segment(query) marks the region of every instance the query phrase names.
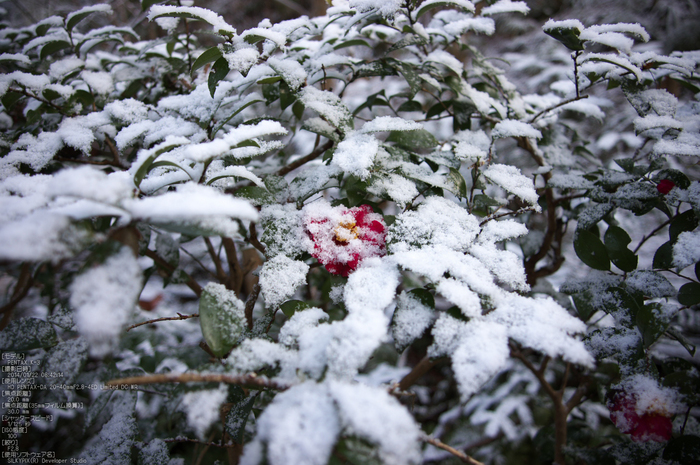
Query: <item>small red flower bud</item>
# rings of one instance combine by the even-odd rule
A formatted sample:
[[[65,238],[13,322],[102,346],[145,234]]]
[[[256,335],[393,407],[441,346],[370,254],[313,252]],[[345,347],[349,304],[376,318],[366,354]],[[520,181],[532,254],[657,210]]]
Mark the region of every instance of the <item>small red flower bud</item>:
[[[661,194],[665,195],[667,194],[676,186],[674,182],[670,180],[666,179],[663,179],[659,181],[657,185],[657,189]]]

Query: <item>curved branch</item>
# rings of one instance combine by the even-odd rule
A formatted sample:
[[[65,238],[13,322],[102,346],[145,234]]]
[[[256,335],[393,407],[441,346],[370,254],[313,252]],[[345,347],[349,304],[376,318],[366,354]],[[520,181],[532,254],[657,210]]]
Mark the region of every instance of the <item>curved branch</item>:
[[[439,440],[426,435],[421,438],[423,441],[448,452],[460,459],[463,463],[467,463],[473,465],[484,465],[482,462],[478,461],[467,455],[463,452],[452,447],[444,443]]]
[[[237,376],[212,373],[182,373],[180,374],[160,374],[130,377],[110,380],[104,384],[105,388],[119,389],[124,388],[130,389],[132,385],[156,384],[167,383],[187,383],[192,382],[207,383],[214,382],[238,385],[256,389],[267,388],[283,391],[291,387],[265,378],[259,378],[255,374],[241,375]]]
[[[137,327],[158,322],[163,321],[181,320],[185,320],[199,317],[199,314],[185,315],[178,313],[178,317],[166,317],[150,320],[135,324],[127,328],[125,331],[129,331]]]

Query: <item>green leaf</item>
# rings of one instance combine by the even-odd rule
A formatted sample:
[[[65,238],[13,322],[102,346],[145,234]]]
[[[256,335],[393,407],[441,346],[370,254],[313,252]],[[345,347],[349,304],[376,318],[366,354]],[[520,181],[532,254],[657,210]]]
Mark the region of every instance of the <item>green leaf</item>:
[[[280,104],[282,110],[286,109],[296,101],[296,97],[289,87],[289,85],[284,80],[280,82],[279,88]]]
[[[256,103],[265,102],[261,99],[254,99],[247,101],[239,107],[236,107],[230,115],[219,123],[214,129],[212,133],[211,138],[213,139],[217,132],[219,131],[233,118],[246,108]]]
[[[580,31],[576,28],[555,27],[555,28],[544,29],[544,32],[560,42],[570,49],[570,50],[579,51],[584,49],[583,42],[579,37]]]
[[[454,186],[454,190],[451,191],[459,197],[462,198],[467,198],[467,187],[466,182],[461,173],[457,169],[450,167],[450,171],[447,176],[447,180]]]
[[[675,243],[679,235],[683,232],[691,231],[698,227],[699,223],[698,219],[695,215],[694,211],[691,209],[680,214],[673,218],[669,227],[669,235],[671,242]]]
[[[474,9],[466,8],[464,3],[452,0],[444,0],[430,3],[426,5],[427,2],[423,2],[424,4],[416,11],[415,15],[416,19],[420,18],[423,15],[434,8],[447,6],[453,8],[459,8],[474,13]]]
[[[66,25],[65,27],[67,32],[70,33],[75,26],[84,19],[88,16],[94,13],[98,13],[101,11],[82,11],[78,11],[70,14],[66,16]]]
[[[169,234],[158,234],[155,246],[157,255],[163,259],[174,268],[178,268],[180,259],[179,248],[179,241],[177,241]]]
[[[422,81],[419,77],[417,72],[415,71],[414,66],[404,62],[399,62],[397,67],[409,85],[410,91],[409,97],[412,98],[421,90],[422,86]]]
[[[692,465],[697,465],[700,461],[700,436],[694,435],[685,435],[673,439],[668,443],[664,449],[663,455],[663,459],[673,463]]]
[[[368,42],[362,39],[352,39],[345,41],[336,43],[333,47],[335,51],[336,50],[343,48],[354,46],[364,46],[369,48],[373,48]]]
[[[204,339],[214,355],[221,357],[225,356],[237,342],[247,325],[244,313],[244,303],[237,298],[234,292],[226,289],[223,285],[210,283],[203,291],[200,297],[199,308],[199,319]]]
[[[422,111],[422,105],[417,101],[413,100],[409,100],[400,105],[397,111],[399,112],[403,112]]]
[[[685,306],[691,306],[700,303],[700,284],[695,282],[691,282],[683,285],[679,290],[678,296],[677,296],[679,303]]]
[[[239,402],[238,402],[233,406],[226,416],[225,427],[226,430],[236,444],[243,444],[244,440],[245,427],[253,407],[256,397],[255,395],[250,395]]]
[[[292,107],[292,111],[297,120],[301,120],[303,116],[304,109],[304,105],[300,102],[302,101],[297,100],[293,105]]]
[[[411,34],[401,39],[390,47],[386,52],[388,54],[396,50],[412,45],[424,45],[428,44],[428,40],[421,36],[416,34]]]
[[[312,307],[304,301],[294,300],[289,300],[280,305],[280,308],[284,314],[287,318],[291,318],[297,311],[302,311]]]
[[[476,111],[476,107],[470,103],[454,100],[452,105],[453,109],[453,131],[457,132],[463,130],[467,130],[471,129],[471,115]]]
[[[36,318],[20,318],[11,321],[7,327],[0,332],[0,350],[5,351],[24,351],[39,348],[47,348],[52,347],[59,343],[54,327],[47,321]]]
[[[51,101],[60,98],[61,96],[59,93],[51,89],[44,89],[42,93],[42,96],[49,101]]]
[[[443,102],[440,102],[431,106],[426,114],[426,119],[429,119],[435,116],[439,115],[443,112],[448,110],[452,102],[453,101],[447,101]]]
[[[162,154],[168,152],[181,144],[173,144],[162,148],[158,150],[153,153],[143,162],[134,175],[134,183],[138,188],[146,175],[150,170],[153,163],[156,158]]]
[[[672,242],[668,241],[659,247],[656,252],[653,259],[653,269],[670,269],[673,263],[673,259]]]
[[[258,206],[271,204],[276,202],[275,196],[269,192],[265,189],[258,186],[246,186],[237,190],[234,195],[237,197],[244,198],[250,200],[253,204]]]
[[[616,226],[610,226],[606,232],[604,238],[609,257],[616,266],[623,271],[628,272],[635,270],[638,262],[638,257],[626,247],[631,241],[631,239],[626,231]]]
[[[227,60],[222,57],[217,59],[213,66],[208,78],[208,86],[210,93],[213,99],[215,93],[218,82],[222,80],[227,76],[230,71]]]
[[[268,82],[262,83],[262,88],[263,96],[266,100],[266,104],[269,105],[278,99],[279,99],[280,95],[279,86],[275,84],[282,79],[281,78]]]
[[[608,255],[607,250],[600,240],[598,236],[586,230],[576,231],[574,242],[574,248],[577,255],[585,264],[594,269],[606,271],[610,271],[610,259]]]
[[[8,92],[4,94],[0,100],[2,103],[6,110],[11,110],[14,105],[21,99],[23,98],[23,94],[16,92]]]
[[[593,293],[589,290],[583,292],[574,294],[572,295],[572,299],[575,305],[578,314],[582,321],[587,322],[598,310],[591,302],[593,298]]]
[[[679,342],[688,352],[692,358],[695,356],[696,348],[691,341],[688,340],[680,331],[676,330],[673,326],[669,326],[666,333],[669,337]]]
[[[614,160],[616,164],[622,168],[625,171],[631,174],[634,174],[634,171],[635,163],[633,158],[620,158],[622,159],[618,159]]]
[[[651,346],[665,331],[669,324],[668,319],[664,319],[659,315],[663,315],[661,304],[657,303],[642,306],[638,311],[636,317],[636,323],[642,335],[644,346],[647,347]]]
[[[435,138],[432,133],[424,129],[413,131],[392,131],[386,140],[390,142],[393,142],[400,147],[410,151],[426,150],[431,149],[438,145],[438,142]]]
[[[202,67],[211,62],[215,62],[222,57],[221,51],[216,46],[208,49],[201,54],[194,62],[192,66],[191,73],[193,73],[198,69]]]
[[[44,60],[51,55],[61,50],[72,47],[68,41],[58,40],[57,41],[47,42],[41,49],[40,56],[40,60]]]
[[[654,177],[655,180],[667,179],[672,181],[677,186],[681,189],[687,189],[690,185],[690,181],[688,177],[682,172],[678,170],[672,169],[663,169],[658,172]]]

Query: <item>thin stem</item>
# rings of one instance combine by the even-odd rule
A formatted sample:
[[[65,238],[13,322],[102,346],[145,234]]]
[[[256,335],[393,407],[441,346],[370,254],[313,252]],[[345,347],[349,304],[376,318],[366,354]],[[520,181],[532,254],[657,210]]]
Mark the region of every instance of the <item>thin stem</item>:
[[[311,153],[293,162],[277,171],[276,175],[283,176],[316,158],[328,150],[333,147],[334,143],[331,139],[325,143],[325,144],[311,152]]]
[[[176,267],[174,267],[155,253],[148,248],[144,254],[148,257],[152,259],[156,265],[164,269],[166,272],[171,273],[175,271]],[[202,290],[201,286],[188,274],[182,270],[183,274],[186,276],[187,280],[185,284],[195,293],[198,297],[201,296]]]
[[[265,256],[266,249],[263,244],[259,242],[257,234],[256,226],[255,222],[251,222],[249,226],[249,231],[250,235],[249,240],[250,244],[252,245]]]
[[[218,279],[218,276],[212,272],[196,257],[190,252],[186,249],[184,247],[180,246],[179,248],[187,255],[199,265],[202,269],[204,271],[216,279]]]
[[[474,459],[463,452],[452,447],[444,443],[439,440],[429,436],[425,435],[420,439],[432,445],[448,452],[460,459],[463,463],[467,463],[473,465],[484,465],[483,463]]]
[[[214,263],[216,270],[216,275],[218,280],[222,284],[226,282],[227,276],[223,268],[222,263],[218,254],[214,249],[210,239],[206,236],[204,239],[208,252]]]
[[[245,312],[244,312],[248,327],[249,331],[253,329],[253,311],[261,288],[259,284],[255,284],[250,294],[247,299],[245,306]]]
[[[229,268],[229,274],[226,286],[229,289],[234,291],[238,297],[240,293],[243,279],[243,276],[239,260],[238,261],[237,250],[233,239],[226,237],[222,237],[222,244],[225,251]]]
[[[577,90],[577,97],[573,98],[563,101],[551,107],[545,109],[536,114],[535,116],[530,119],[529,123],[535,122],[539,117],[548,112],[565,105],[569,103],[588,98],[588,95],[583,96],[579,96]]]
[[[157,384],[170,383],[188,383],[192,382],[205,383],[210,383],[214,382],[237,385],[253,388],[267,388],[282,391],[291,387],[265,378],[259,378],[254,373],[246,375],[227,375],[212,373],[181,373],[179,374],[160,374],[139,376],[115,379],[109,381],[105,383],[105,388],[124,389],[131,389],[133,385]]]
[[[671,223],[671,219],[669,219],[656,228],[646,236],[644,236],[640,242],[634,250],[633,253],[636,254],[643,244],[657,234],[663,228]]]
[[[406,391],[409,387],[416,383],[419,379],[433,367],[436,363],[435,361],[431,361],[429,357],[426,356],[413,368],[411,372],[406,375],[398,384],[398,389],[402,391]]]
[[[131,326],[126,329],[127,332],[137,327],[158,322],[162,321],[185,320],[199,317],[199,314],[185,315],[178,313],[178,317],[166,317],[154,319],[135,324]]]

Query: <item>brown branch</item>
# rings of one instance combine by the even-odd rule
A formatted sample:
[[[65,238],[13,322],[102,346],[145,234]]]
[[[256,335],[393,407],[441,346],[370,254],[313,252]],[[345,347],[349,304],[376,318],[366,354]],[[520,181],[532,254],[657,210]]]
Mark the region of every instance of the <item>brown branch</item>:
[[[313,151],[309,154],[287,165],[276,172],[276,175],[283,176],[316,158],[328,150],[333,147],[334,143],[331,139],[323,145],[319,147]]]
[[[235,292],[236,296],[240,295],[243,279],[243,274],[237,254],[237,250],[233,239],[226,237],[222,237],[222,244],[226,254],[229,270],[228,280],[225,284],[228,289]]]
[[[216,252],[209,238],[205,237],[204,239],[208,252],[214,263],[216,270],[216,274],[217,278],[222,285],[227,281],[227,276],[223,268],[221,260],[219,256]]]
[[[175,271],[176,267],[174,267],[155,253],[156,252],[147,249],[144,254],[148,257],[152,259],[156,265],[164,269],[166,272],[171,273]],[[201,296],[202,288],[190,275],[183,271],[183,272],[187,278],[186,284],[198,297]]]
[[[534,211],[536,210],[534,206],[528,206],[530,207],[525,207],[515,210],[488,217],[480,222],[480,226],[482,226],[490,221],[513,215],[518,215],[530,211]]]
[[[254,284],[252,291],[248,297],[245,306],[245,316],[249,330],[253,330],[253,311],[261,288],[259,284]]]
[[[128,168],[121,163],[120,155],[116,147],[109,137],[105,135],[105,142],[113,156],[113,160],[114,166],[118,166],[123,167],[121,168],[125,170]]]
[[[291,387],[265,378],[258,377],[254,374],[242,375],[227,375],[212,373],[182,373],[180,374],[160,374],[130,377],[111,380],[105,383],[105,388],[121,388],[130,389],[132,385],[156,384],[167,383],[188,383],[193,382],[206,383],[210,383],[214,382],[237,385],[258,389],[267,388],[282,391]]]
[[[426,435],[424,435],[421,439],[426,442],[432,445],[448,452],[460,459],[464,463],[468,463],[472,465],[484,465],[482,462],[478,461],[467,455],[463,452],[452,447],[444,443],[439,440]]]
[[[250,236],[249,241],[251,245],[252,245],[264,255],[266,254],[266,249],[264,245],[260,243],[257,235],[256,226],[255,222],[251,222],[249,226],[249,230]]]
[[[4,315],[0,323],[0,330],[5,329],[11,319],[12,311],[17,304],[26,297],[33,284],[33,278],[31,272],[31,265],[26,262],[21,265],[20,273],[11,298],[9,302],[8,302],[0,308],[0,313]]]
[[[185,315],[178,313],[178,317],[166,317],[154,319],[135,324],[131,326],[126,329],[127,332],[137,327],[158,322],[162,321],[185,320],[199,317],[199,314]]]
[[[555,390],[552,386],[546,379],[543,372],[547,365],[543,362],[540,369],[535,368],[533,364],[529,361],[521,351],[511,344],[511,356],[521,360],[524,365],[535,375],[543,388],[554,404],[555,438],[554,463],[558,465],[565,465],[566,461],[564,453],[564,448],[567,441],[567,425],[566,421],[570,410],[563,404],[563,389],[560,391]]]
[[[397,388],[401,391],[405,391],[411,386],[417,382],[420,378],[432,368],[436,363],[435,361],[431,361],[429,357],[425,356],[399,383]]]

